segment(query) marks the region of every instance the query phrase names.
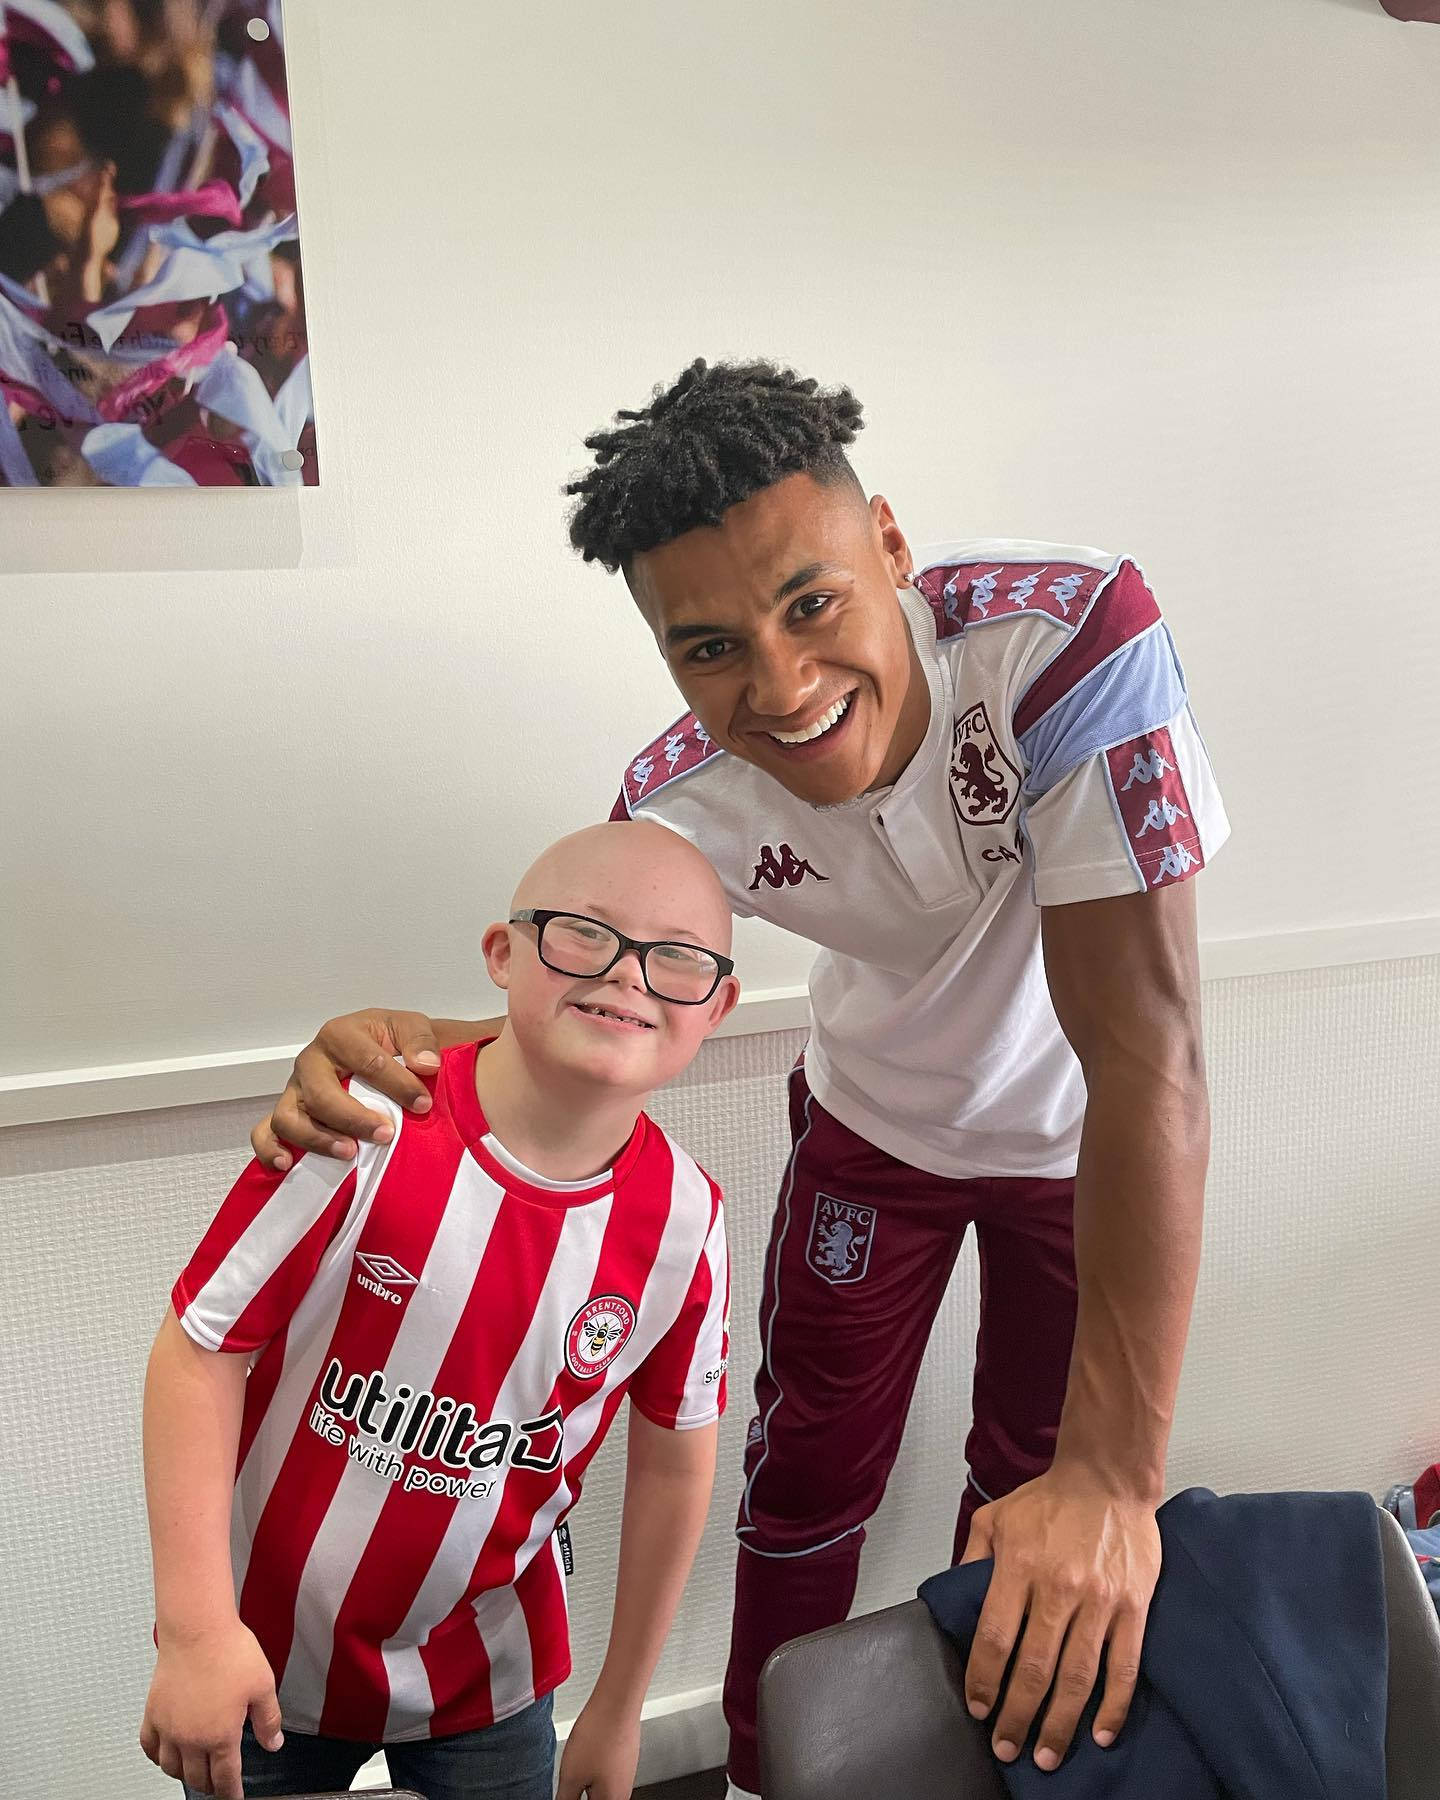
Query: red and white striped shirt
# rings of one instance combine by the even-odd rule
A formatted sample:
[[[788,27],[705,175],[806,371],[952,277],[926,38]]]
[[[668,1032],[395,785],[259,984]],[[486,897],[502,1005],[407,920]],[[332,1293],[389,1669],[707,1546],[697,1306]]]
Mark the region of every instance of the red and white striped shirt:
[[[357,1162],[302,1155],[283,1179],[253,1162],[234,1187],[172,1293],[177,1316],[197,1344],[252,1356],[238,1456],[231,1545],[238,1604],[274,1669],[284,1722],[295,1730],[353,1739],[398,1741],[476,1729],[515,1713],[560,1684],[571,1670],[564,1580],[555,1535],[626,1392],[649,1420],[674,1430],[708,1425],[723,1411],[728,1343],[728,1272],[721,1196],[714,1182],[645,1115],[608,1174],[589,1183],[549,1184],[509,1156],[489,1131],[475,1093],[476,1044],[445,1052],[428,1116],[412,1116],[356,1080],[350,1090],[395,1123],[391,1145],[362,1144]]]

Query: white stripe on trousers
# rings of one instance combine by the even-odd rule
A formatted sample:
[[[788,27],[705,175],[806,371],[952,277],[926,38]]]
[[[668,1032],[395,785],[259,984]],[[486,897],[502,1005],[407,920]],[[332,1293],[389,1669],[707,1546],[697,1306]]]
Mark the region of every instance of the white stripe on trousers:
[[[773,1281],[773,1298],[766,1334],[765,1365],[776,1387],[776,1396],[761,1423],[762,1452],[746,1485],[743,1506],[749,1524],[739,1527],[740,1531],[755,1530],[751,1503],[755,1483],[769,1455],[768,1433],[770,1422],[785,1396],[773,1364],[773,1330],[780,1303],[779,1284],[784,1245],[791,1225],[791,1206],[799,1151],[812,1127],[813,1094],[806,1093],[803,1129],[792,1145],[783,1195],[784,1221],[776,1247]],[[790,1077],[801,1071],[799,1064]]]

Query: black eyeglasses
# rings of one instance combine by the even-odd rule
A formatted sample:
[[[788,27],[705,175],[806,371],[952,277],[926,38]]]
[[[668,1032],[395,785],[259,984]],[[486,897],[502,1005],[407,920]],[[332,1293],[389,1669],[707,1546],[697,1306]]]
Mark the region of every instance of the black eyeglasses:
[[[628,951],[637,954],[646,990],[664,1001],[687,1005],[703,1004],[712,997],[722,979],[734,972],[731,958],[681,941],[636,941],[603,922],[584,915],[534,908],[518,911],[508,922],[533,924],[537,930],[537,951],[543,963],[556,972],[577,977],[596,978],[607,974]]]

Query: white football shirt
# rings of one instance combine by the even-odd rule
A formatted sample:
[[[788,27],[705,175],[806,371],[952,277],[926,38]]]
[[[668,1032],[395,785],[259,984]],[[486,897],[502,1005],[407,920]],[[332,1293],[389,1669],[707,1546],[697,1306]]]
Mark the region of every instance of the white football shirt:
[[[1225,841],[1229,827],[1170,634],[1135,563],[1094,550],[1019,541],[969,540],[927,552],[901,604],[930,689],[930,725],[920,749],[894,786],[839,808],[814,809],[756,768],[716,749],[692,714],[680,719],[631,762],[615,815],[657,819],[690,839],[710,857],[737,912],[766,918],[822,946],[810,978],[812,1018],[806,1076],[820,1104],[875,1146],[940,1176],[1058,1177],[1074,1174],[1084,1105],[1082,1073],[1054,1015],[1041,957],[1040,907],[1153,889],[1194,875]]]

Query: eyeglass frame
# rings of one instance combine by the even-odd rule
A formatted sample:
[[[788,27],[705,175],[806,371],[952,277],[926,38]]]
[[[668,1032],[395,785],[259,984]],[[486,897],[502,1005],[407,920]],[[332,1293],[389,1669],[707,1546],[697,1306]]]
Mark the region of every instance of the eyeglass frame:
[[[525,923],[534,925],[537,931],[536,953],[543,965],[555,972],[576,979],[599,979],[606,975],[630,952],[636,953],[645,990],[664,1004],[688,1005],[706,1005],[714,996],[723,980],[732,975],[735,967],[733,959],[702,945],[686,943],[682,940],[634,940],[607,921],[565,909],[525,908],[510,916],[509,924]],[[600,927],[618,940],[619,946],[614,956],[602,969],[588,974],[562,968],[546,959],[542,951],[545,926],[556,918],[574,918]],[[717,964],[717,974],[709,991],[699,999],[685,1000],[658,992],[650,981],[647,963],[649,951],[663,947],[673,947],[702,952]]]

